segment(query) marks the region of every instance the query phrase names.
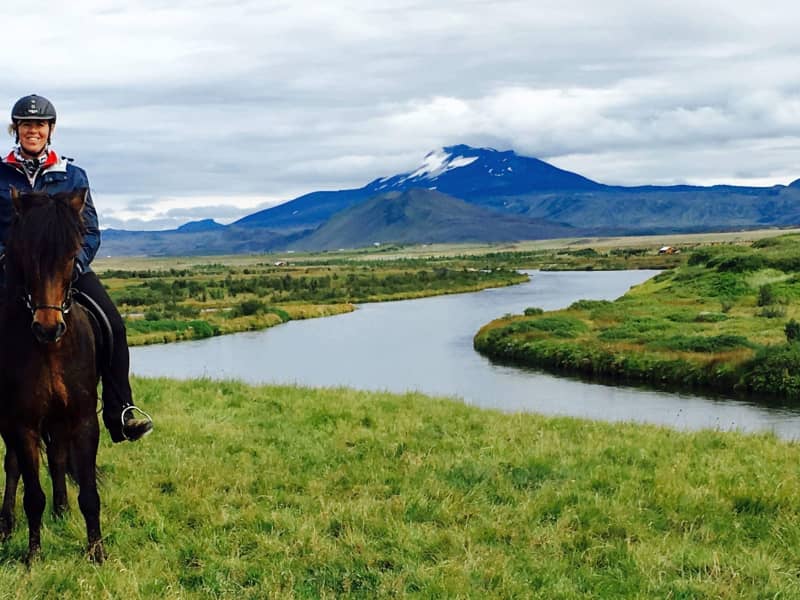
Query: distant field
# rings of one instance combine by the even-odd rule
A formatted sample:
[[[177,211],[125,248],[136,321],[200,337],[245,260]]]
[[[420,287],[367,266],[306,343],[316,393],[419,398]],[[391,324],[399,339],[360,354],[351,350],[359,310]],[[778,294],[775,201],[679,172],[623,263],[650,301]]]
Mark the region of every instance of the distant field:
[[[333,259],[391,260],[403,258],[443,257],[465,255],[477,255],[508,251],[513,252],[590,247],[599,248],[657,247],[716,243],[728,243],[751,242],[758,239],[793,233],[800,233],[800,229],[773,229],[731,232],[597,238],[570,238],[526,241],[498,244],[440,244],[411,246],[399,248],[392,246],[355,250],[309,254],[303,253],[276,253],[272,254],[175,257],[105,257],[100,253],[93,264],[98,272],[110,269],[157,269],[184,268],[213,263],[235,266],[248,266],[270,261],[327,261]]]

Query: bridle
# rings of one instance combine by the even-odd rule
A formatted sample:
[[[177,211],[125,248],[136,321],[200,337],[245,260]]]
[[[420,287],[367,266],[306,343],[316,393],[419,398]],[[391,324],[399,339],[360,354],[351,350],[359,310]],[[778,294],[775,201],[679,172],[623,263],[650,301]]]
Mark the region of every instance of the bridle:
[[[68,315],[72,307],[75,290],[73,286],[76,277],[73,277],[67,288],[63,299],[60,305],[42,304],[34,304],[32,295],[28,290],[23,290],[22,297],[23,302],[30,312],[33,318],[38,310],[54,310],[61,313],[62,317]]]
[[[23,294],[22,299],[25,305],[30,310],[32,317],[39,310],[55,310],[60,312],[64,316],[68,314],[72,308],[74,291],[71,284],[65,293],[65,297],[60,305],[40,304],[34,304],[31,293],[29,292]]]

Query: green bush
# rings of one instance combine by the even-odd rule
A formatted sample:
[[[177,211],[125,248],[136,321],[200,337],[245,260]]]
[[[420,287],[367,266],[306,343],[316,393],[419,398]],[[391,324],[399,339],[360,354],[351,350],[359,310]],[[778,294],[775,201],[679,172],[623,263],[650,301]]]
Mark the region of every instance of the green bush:
[[[241,302],[234,306],[232,312],[232,316],[251,316],[263,313],[267,307],[261,300],[252,299]]]
[[[757,302],[758,306],[767,306],[775,303],[777,299],[774,290],[773,286],[770,284],[764,284],[759,287],[758,296],[758,300]]]
[[[539,315],[543,314],[544,310],[542,308],[536,307],[529,307],[524,310],[524,315],[527,316],[532,316]]]
[[[192,320],[187,323],[187,329],[191,329],[193,333],[192,337],[200,339],[219,335],[219,329],[216,327],[203,320]]]
[[[787,341],[787,342],[792,343],[797,342],[800,338],[800,324],[795,319],[791,319],[791,320],[787,322],[784,329]]]
[[[693,322],[704,323],[711,323],[724,321],[729,319],[728,315],[722,313],[703,311],[696,315]]]
[[[744,384],[749,390],[761,393],[776,394],[795,398],[800,397],[800,344],[793,343],[779,346],[768,346],[762,349],[749,364],[743,379]]]
[[[705,353],[721,352],[738,348],[750,348],[754,345],[745,337],[740,335],[724,334],[709,336],[676,335],[664,339],[652,341],[647,344],[648,348],[676,351],[683,351]]]
[[[716,267],[718,271],[726,271],[739,273],[749,271],[755,271],[764,268],[765,264],[765,260],[763,256],[752,254],[727,258],[721,261]]]
[[[605,300],[594,300],[580,299],[580,300],[573,302],[569,307],[570,310],[592,310],[598,308],[611,306],[612,302]]]
[[[768,306],[759,311],[758,316],[766,318],[782,318],[786,316],[787,310],[785,306],[779,305],[774,305]]]
[[[574,317],[558,316],[550,316],[537,319],[517,321],[499,330],[503,335],[512,334],[518,334],[535,331],[546,332],[558,338],[570,338],[575,337],[580,333],[584,332],[589,329],[584,322]]]

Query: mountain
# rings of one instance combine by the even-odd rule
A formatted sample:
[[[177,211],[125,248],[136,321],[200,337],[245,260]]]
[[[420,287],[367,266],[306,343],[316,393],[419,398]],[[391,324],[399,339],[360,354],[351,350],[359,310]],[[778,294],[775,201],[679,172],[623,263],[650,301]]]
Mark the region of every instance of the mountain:
[[[414,172],[376,180],[367,185],[366,189],[373,193],[422,187],[433,189],[468,201],[496,195],[511,195],[533,192],[576,190],[597,190],[604,186],[577,174],[557,168],[541,160],[517,155],[514,151],[499,151],[487,148],[475,148],[465,145],[456,145],[427,153],[421,166]]]
[[[580,231],[568,226],[543,220],[499,213],[473,205],[437,191],[416,188],[400,192],[386,192],[336,214],[312,233],[299,239],[291,246],[296,249],[318,251],[389,242],[403,244],[458,242],[493,242],[526,239],[540,239],[581,235]]]
[[[180,226],[175,230],[178,232],[203,232],[224,229],[224,225],[218,223],[212,219],[204,219],[202,220],[189,222]]]
[[[469,241],[505,241],[579,235],[615,236],[659,233],[716,231],[800,225],[800,178],[788,186],[748,187],[721,185],[708,187],[684,185],[623,187],[606,185],[516,152],[456,145],[429,152],[416,170],[375,180],[357,189],[312,192],[270,209],[255,212],[225,227],[209,219],[187,224],[176,230],[157,232],[104,231],[102,253],[113,255],[140,254],[201,254],[257,252],[291,249],[311,250],[366,246],[376,242],[411,243]]]
[[[353,190],[329,191],[315,192],[304,195],[284,204],[257,212],[240,219],[232,224],[234,227],[267,229],[289,233],[314,228],[325,222],[334,214],[342,210],[367,199],[374,194],[365,188]]]
[[[456,145],[429,152],[416,170],[408,173],[377,179],[358,189],[310,193],[281,205],[254,213],[234,222],[235,226],[265,228],[289,232],[316,227],[327,221],[334,214],[379,194],[394,191],[405,191],[416,188],[434,189],[455,197],[480,204],[482,198],[526,193],[534,190],[540,192],[559,190],[588,190],[603,189],[602,185],[574,173],[560,169],[538,159],[521,156],[512,151],[501,152],[490,148],[475,148],[465,145]]]

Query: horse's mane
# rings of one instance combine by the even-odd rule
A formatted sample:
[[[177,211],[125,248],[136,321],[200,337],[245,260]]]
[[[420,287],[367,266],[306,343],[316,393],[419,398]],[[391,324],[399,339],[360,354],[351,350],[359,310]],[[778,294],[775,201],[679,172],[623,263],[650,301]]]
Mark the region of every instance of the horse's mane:
[[[69,193],[62,193],[51,195],[39,192],[21,194],[20,199],[25,207],[21,214],[16,215],[10,229],[7,247],[10,254],[20,261],[20,265],[29,277],[40,278],[43,274],[50,273],[68,256],[72,255],[81,247],[84,230],[82,219],[68,204]]]

